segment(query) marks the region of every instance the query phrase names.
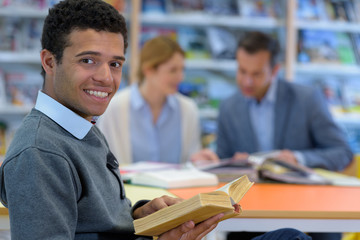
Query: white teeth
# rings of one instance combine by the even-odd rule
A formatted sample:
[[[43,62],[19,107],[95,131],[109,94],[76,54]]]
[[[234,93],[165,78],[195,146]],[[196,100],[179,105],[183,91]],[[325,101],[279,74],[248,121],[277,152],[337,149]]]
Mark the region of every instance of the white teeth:
[[[97,97],[104,98],[108,96],[109,94],[107,92],[95,91],[91,90],[87,90],[85,91],[91,95],[93,95]]]

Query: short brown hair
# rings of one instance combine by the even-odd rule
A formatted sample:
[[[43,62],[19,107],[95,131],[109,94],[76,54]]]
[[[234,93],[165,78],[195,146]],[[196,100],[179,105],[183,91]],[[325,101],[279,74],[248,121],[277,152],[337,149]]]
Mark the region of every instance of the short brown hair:
[[[271,67],[273,67],[277,64],[279,55],[280,49],[278,41],[271,37],[271,36],[264,33],[263,32],[253,31],[254,32],[249,32],[241,39],[240,40],[238,44],[238,50],[243,49],[247,52],[251,54],[253,54],[263,50],[271,52],[270,53],[270,61]]]

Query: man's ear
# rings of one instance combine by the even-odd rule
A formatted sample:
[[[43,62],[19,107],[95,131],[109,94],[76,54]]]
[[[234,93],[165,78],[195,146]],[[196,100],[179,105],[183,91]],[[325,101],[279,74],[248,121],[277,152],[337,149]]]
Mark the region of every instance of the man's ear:
[[[40,53],[42,67],[43,67],[47,75],[51,75],[54,73],[55,69],[56,62],[55,57],[51,52],[46,49],[43,49]]]

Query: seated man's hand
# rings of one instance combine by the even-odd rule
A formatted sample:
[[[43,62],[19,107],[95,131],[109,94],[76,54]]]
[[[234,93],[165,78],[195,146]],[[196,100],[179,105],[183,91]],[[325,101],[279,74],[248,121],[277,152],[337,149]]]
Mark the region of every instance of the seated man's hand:
[[[136,219],[144,217],[161,209],[180,202],[184,200],[179,198],[175,198],[168,196],[164,195],[164,196],[157,198],[156,198],[140,207],[136,209],[135,210],[133,213],[133,218]]]
[[[232,158],[236,161],[247,161],[249,156],[249,154],[245,152],[236,152]]]
[[[175,228],[166,232],[159,236],[158,240],[201,240],[202,238],[216,227],[218,222],[224,215],[223,213],[220,213],[202,222],[195,226],[194,222],[190,221],[186,222],[178,227]]]
[[[191,160],[195,165],[199,165],[209,163],[216,163],[220,161],[216,153],[215,153],[210,149],[203,149],[199,151],[193,154],[192,153]]]
[[[276,159],[291,163],[295,164],[299,163],[298,162],[295,155],[292,151],[288,150],[281,150],[276,157]]]

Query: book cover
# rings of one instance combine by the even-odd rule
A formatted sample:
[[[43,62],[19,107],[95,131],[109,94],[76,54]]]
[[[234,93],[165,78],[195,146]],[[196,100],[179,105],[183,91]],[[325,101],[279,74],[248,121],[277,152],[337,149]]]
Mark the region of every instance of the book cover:
[[[206,33],[203,29],[192,27],[185,27],[185,26],[179,28],[177,34],[178,32],[178,42],[179,44],[185,52],[185,57],[188,59],[209,59],[211,56],[208,45],[208,39]]]
[[[356,57],[355,55],[353,46],[350,35],[348,33],[342,32],[338,32],[336,33],[337,39],[337,50],[340,62],[343,64],[351,65],[356,64]]]
[[[258,17],[275,18],[279,17],[278,15],[278,11],[277,11],[279,6],[278,3],[280,1],[274,0],[238,0],[238,4],[240,15],[243,17]]]
[[[222,15],[228,15],[226,16],[233,15],[239,15],[237,4],[237,0],[224,0],[220,1],[216,0],[204,0],[204,11],[208,13]]]
[[[167,10],[166,9],[166,4],[165,0],[143,0],[142,3],[142,13],[145,14],[166,14]]]
[[[348,16],[345,8],[344,1],[331,1],[331,3],[334,9],[335,16],[335,20],[337,21],[348,22],[349,20],[349,16]]]
[[[174,13],[184,13],[201,12],[204,8],[203,0],[173,0],[169,1],[169,9],[171,9],[171,12]]]
[[[301,1],[297,1],[297,17],[298,19],[307,20],[318,20],[320,19],[321,11],[319,3],[318,4],[319,0],[299,0]]]
[[[340,60],[337,49],[338,45],[338,41],[336,33],[331,31],[313,30],[301,30],[299,34],[299,46],[298,61],[302,63],[306,62],[321,63],[340,63]]]
[[[243,176],[215,191],[208,193],[200,193],[193,197],[184,201],[162,209],[147,216],[146,217],[134,220],[135,234],[147,236],[157,236],[186,222],[191,220],[195,222],[195,224],[203,221],[219,213],[225,212],[225,216],[220,221],[236,216],[241,214],[241,207],[237,204],[250,188],[254,184],[245,176]]]
[[[3,70],[1,68],[0,70],[0,106],[5,106],[7,102],[6,91],[4,76]]]

